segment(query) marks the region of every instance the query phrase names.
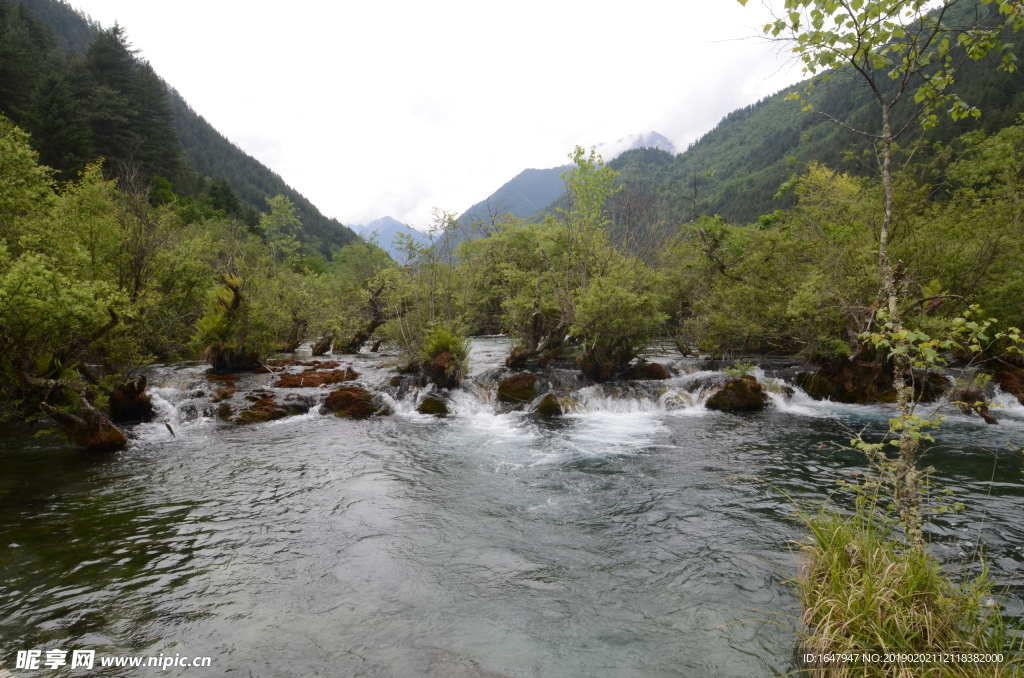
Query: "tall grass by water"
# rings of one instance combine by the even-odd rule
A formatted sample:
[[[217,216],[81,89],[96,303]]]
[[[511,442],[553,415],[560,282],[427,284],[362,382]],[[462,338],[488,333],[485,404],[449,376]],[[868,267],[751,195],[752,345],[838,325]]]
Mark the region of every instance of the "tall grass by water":
[[[852,677],[918,677],[1017,676],[1022,674],[1021,636],[1006,626],[987,569],[959,583],[952,581],[928,553],[903,543],[895,519],[878,509],[877,503],[861,497],[853,514],[843,514],[827,506],[805,518],[812,540],[800,545],[802,567],[796,582],[802,604],[801,675],[835,678]],[[852,655],[853,660],[835,655]],[[865,662],[865,656],[878,656]]]

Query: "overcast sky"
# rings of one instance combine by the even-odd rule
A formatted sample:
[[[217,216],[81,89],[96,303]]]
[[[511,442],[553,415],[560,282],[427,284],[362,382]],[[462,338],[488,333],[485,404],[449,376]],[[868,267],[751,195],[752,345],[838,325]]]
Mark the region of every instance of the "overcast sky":
[[[362,224],[387,214],[421,229],[428,224],[433,206],[460,213],[526,168],[561,166],[576,143],[586,146],[652,130],[665,134],[681,150],[731,112],[801,79],[799,70],[758,40],[748,40],[764,22],[764,10],[754,2],[743,8],[735,0],[611,3],[554,0],[394,2],[303,0],[288,3],[252,0],[179,0],[173,4],[125,0],[70,0],[106,27],[118,20],[139,52],[193,107],[230,140],[280,174],[325,213],[347,224]]]

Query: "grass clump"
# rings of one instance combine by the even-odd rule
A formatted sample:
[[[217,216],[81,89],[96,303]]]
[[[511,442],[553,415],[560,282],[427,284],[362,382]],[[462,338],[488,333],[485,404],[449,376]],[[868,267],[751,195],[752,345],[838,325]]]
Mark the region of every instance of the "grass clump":
[[[800,546],[802,565],[797,584],[801,600],[804,631],[799,650],[803,667],[799,674],[833,678],[853,677],[980,676],[1020,676],[1019,639],[1013,640],[1006,630],[999,606],[992,599],[992,584],[985,571],[959,585],[948,578],[928,553],[903,543],[896,532],[897,522],[862,498],[854,514],[845,515],[827,507],[806,519],[813,541]],[[935,656],[959,654],[1004,655],[1001,662],[939,661]],[[854,654],[854,661],[825,662],[814,655]],[[864,655],[879,655],[879,661],[865,660]],[[921,655],[934,657],[926,662]]]
[[[740,379],[745,378],[751,375],[751,373],[759,367],[758,365],[748,362],[736,362],[732,367],[726,366],[721,370],[733,379]]]

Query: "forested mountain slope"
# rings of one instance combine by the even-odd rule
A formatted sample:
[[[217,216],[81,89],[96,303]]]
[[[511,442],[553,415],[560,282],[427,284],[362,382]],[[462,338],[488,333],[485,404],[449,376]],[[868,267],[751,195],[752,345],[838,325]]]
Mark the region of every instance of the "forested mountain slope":
[[[800,84],[731,113],[684,152],[675,156],[653,149],[628,151],[608,164],[621,172],[619,182],[638,199],[656,202],[661,219],[680,224],[698,215],[719,215],[733,223],[749,223],[757,220],[759,216],[791,205],[792,195],[776,198],[780,185],[814,161],[857,174],[873,174],[876,170],[872,160],[848,158],[851,151],[860,155],[871,147],[866,139],[826,119],[818,112],[800,112],[800,102],[785,100],[790,92],[803,90],[805,83]],[[938,126],[925,134],[918,131],[902,140],[905,146],[916,140],[949,144],[962,134],[980,128],[990,135],[1012,124],[1024,109],[1024,72],[997,72],[993,64],[968,62],[961,73],[955,89],[965,101],[983,110],[982,117],[955,122],[943,115]],[[859,128],[873,130],[878,126],[877,105],[867,89],[846,81],[817,87],[811,99],[817,109]]]
[[[185,155],[196,170],[205,176],[224,180],[242,201],[266,211],[264,198],[277,195],[285,195],[294,203],[306,232],[318,241],[321,249],[327,251],[354,241],[355,233],[335,219],[325,217],[308,199],[292,188],[277,174],[232,143],[190,107],[176,90],[168,87],[174,120]]]
[[[498,189],[486,199],[473,205],[460,217],[460,221],[487,221],[491,218],[508,213],[518,217],[527,217],[554,201],[564,190],[564,184],[560,176],[567,166],[547,169],[525,169]]]
[[[293,201],[302,223],[300,240],[327,257],[336,248],[355,240],[355,234],[334,219],[329,219],[279,176],[227,140],[192,109],[155,72],[148,63],[137,58],[120,26],[105,29],[60,0],[30,0],[17,4],[9,0],[0,0],[0,111],[32,135],[34,145],[44,163],[58,171],[58,179],[72,179],[89,163],[104,157],[107,175],[137,174],[159,190],[172,190],[180,196],[198,199],[216,192],[211,202],[233,206],[240,217],[243,211],[254,224],[256,210],[267,212],[266,198],[281,194]]]

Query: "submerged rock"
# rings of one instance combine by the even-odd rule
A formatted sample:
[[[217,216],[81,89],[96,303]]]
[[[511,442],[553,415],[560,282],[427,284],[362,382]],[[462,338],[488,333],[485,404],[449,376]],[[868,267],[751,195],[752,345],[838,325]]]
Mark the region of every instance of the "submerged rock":
[[[338,417],[346,417],[356,419],[361,419],[373,416],[377,409],[374,403],[372,394],[365,389],[354,387],[341,387],[330,393],[324,403],[324,409],[332,412]]]
[[[764,409],[768,398],[759,382],[751,376],[730,379],[706,401],[706,409],[724,411],[752,411]]]
[[[272,397],[265,397],[255,401],[250,409],[241,412],[235,420],[237,424],[254,423],[260,423],[283,418],[289,416],[289,412],[287,410],[280,408]]]
[[[381,394],[373,396],[372,402],[375,408],[374,416],[388,416],[394,413],[393,412],[387,400]]]
[[[620,374],[620,378],[626,380],[662,380],[670,378],[668,372],[663,365],[656,363],[647,363],[645,362],[628,368]]]
[[[537,379],[534,374],[526,373],[510,377],[499,382],[497,394],[497,400],[503,403],[518,404],[522,405],[531,402],[536,396],[536,385]]]
[[[233,409],[230,404],[224,402],[220,402],[217,409],[217,414],[220,419],[226,421],[230,420],[233,413]]]
[[[449,413],[448,408],[444,401],[433,396],[427,396],[417,408],[417,412],[423,414],[439,416],[443,417]]]
[[[536,413],[540,416],[546,419],[562,416],[563,412],[562,408],[558,400],[553,393],[548,393],[541,399],[536,408]]]
[[[211,399],[211,403],[221,403],[232,398],[236,392],[236,388],[225,388],[217,390],[215,395]]]

